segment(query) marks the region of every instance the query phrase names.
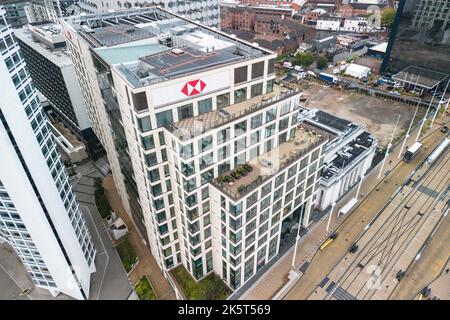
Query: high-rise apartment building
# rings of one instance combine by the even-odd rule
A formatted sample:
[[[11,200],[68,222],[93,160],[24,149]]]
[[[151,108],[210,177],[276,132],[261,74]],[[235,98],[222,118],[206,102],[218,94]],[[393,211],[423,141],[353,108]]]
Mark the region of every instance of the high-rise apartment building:
[[[398,6],[398,10],[395,21],[393,25],[387,50],[383,64],[382,71],[399,72],[410,66],[413,66],[435,71],[446,74],[450,74],[450,61],[449,57],[450,47],[450,0],[401,0]]]
[[[220,11],[219,0],[186,0],[182,1],[170,0],[163,0],[159,1],[153,0],[137,0],[133,1],[123,0],[107,0],[99,1],[79,0],[78,4],[83,12],[89,13],[104,12],[108,12],[109,10],[130,9],[137,7],[159,6],[165,9],[178,14],[183,15],[193,20],[198,21],[205,25],[219,27],[220,21]]]
[[[55,295],[60,292],[78,299],[86,299],[89,295],[91,273],[95,271],[94,259],[96,251],[68,179],[68,175],[62,162],[45,116],[37,98],[36,90],[29,75],[21,52],[17,43],[14,39],[12,30],[5,22],[5,10],[0,6],[0,85],[1,89],[0,116],[0,241],[9,243],[13,247],[35,284],[40,287],[48,289]]]
[[[80,88],[78,84],[73,64],[67,49],[64,35],[61,25],[47,21],[45,22],[32,23],[25,27],[15,30],[15,34],[34,83],[39,92],[45,96],[49,103],[50,109],[46,111],[59,121],[60,121],[85,144],[89,155],[94,159],[105,153],[93,130],[92,131],[91,125],[84,103]]]
[[[59,0],[30,0],[25,8],[25,10],[29,23],[32,23],[46,21],[51,21],[57,23],[59,18],[62,16],[62,12],[60,2]]]
[[[124,205],[147,240],[154,257],[164,272],[182,263],[196,280],[214,271],[233,289],[239,288],[262,266],[275,256],[284,242],[300,226],[309,226],[311,209],[316,201],[325,144],[331,135],[313,124],[298,123],[300,92],[275,85],[274,53],[162,9],[146,8],[68,17],[62,23],[94,130],[106,149],[118,192]]]

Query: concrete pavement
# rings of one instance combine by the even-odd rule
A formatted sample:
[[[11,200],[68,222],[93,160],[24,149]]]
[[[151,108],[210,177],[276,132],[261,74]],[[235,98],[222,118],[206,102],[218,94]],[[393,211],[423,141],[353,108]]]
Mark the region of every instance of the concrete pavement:
[[[327,275],[313,294],[309,295],[309,299],[352,299],[365,300],[369,299],[386,300],[392,291],[400,282],[396,279],[398,272],[405,271],[420,250],[436,224],[442,216],[447,197],[446,193],[450,177],[450,171],[444,171],[450,160],[450,153],[446,153],[438,159],[421,177],[417,183],[410,182],[402,188],[380,213],[368,229],[355,242],[359,247],[356,253],[347,253],[333,268]],[[425,163],[424,167],[428,167]]]
[[[76,172],[81,174],[73,183],[75,193],[78,200],[93,241],[97,251],[95,263],[96,265],[96,272],[92,275],[91,286],[91,290],[89,299],[96,300],[126,300],[133,291],[132,287],[118,255],[111,241],[95,204],[94,190],[95,178],[102,178],[103,174],[91,161],[76,168]]]
[[[445,271],[450,268],[449,254],[450,234],[450,220],[447,215],[442,221],[419,260],[414,262],[410,267],[404,279],[397,286],[389,298],[397,300],[406,299],[414,299],[422,289],[428,286],[431,288],[431,296],[437,296],[443,300],[450,300],[450,272],[448,273]]]

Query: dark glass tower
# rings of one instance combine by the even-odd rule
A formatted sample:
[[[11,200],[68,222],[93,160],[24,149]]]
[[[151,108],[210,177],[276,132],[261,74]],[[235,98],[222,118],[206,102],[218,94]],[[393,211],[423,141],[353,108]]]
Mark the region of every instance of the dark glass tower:
[[[383,61],[382,71],[396,73],[404,69],[409,66],[416,66],[448,74],[450,74],[450,0],[401,0],[398,9],[395,21],[392,29],[384,63]]]

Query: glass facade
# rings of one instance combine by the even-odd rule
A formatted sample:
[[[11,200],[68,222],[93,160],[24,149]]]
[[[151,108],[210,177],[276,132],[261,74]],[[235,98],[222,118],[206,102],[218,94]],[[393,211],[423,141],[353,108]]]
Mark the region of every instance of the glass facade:
[[[397,73],[409,66],[415,66],[450,74],[450,61],[449,57],[450,47],[450,20],[449,16],[450,8],[450,0],[441,0],[437,1],[423,0],[402,0],[399,4],[397,15],[392,30],[384,62],[382,67],[383,71],[387,71],[393,73]]]

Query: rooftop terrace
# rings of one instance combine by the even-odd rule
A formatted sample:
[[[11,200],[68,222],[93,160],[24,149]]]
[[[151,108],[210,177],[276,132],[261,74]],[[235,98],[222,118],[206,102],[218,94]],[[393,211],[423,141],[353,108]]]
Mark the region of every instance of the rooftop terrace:
[[[282,170],[290,165],[330,138],[331,135],[316,127],[308,124],[303,123],[298,125],[295,136],[287,141],[279,145],[275,148],[251,160],[240,168],[232,170],[215,179],[213,183],[216,187],[234,199],[239,199],[259,186]],[[241,172],[239,178],[234,178],[236,171]]]
[[[262,95],[219,109],[214,110],[197,116],[188,118],[175,123],[168,126],[167,129],[172,132],[177,131],[178,137],[181,140],[188,140],[202,134],[208,130],[227,123],[267,106],[288,98],[300,93],[300,90],[289,90],[274,84],[274,90],[270,93]]]
[[[270,51],[249,44],[230,35],[202,25],[160,8],[151,7],[131,10],[125,10],[68,17],[64,20],[73,27],[89,45],[104,61],[113,66],[135,87],[139,87],[182,76],[198,71],[217,67],[219,65],[225,65],[236,61],[255,58],[270,54]],[[131,58],[126,55],[126,51],[132,51]]]

